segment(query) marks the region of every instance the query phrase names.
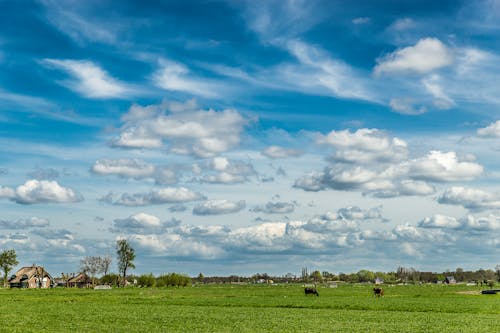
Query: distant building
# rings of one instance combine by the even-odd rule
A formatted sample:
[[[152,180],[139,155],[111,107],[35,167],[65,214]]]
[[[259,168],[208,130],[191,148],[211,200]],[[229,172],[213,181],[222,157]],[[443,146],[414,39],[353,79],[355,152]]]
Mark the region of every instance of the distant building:
[[[444,281],[444,283],[449,284],[456,284],[456,281],[454,277],[452,276],[447,276]]]
[[[41,266],[31,265],[33,266],[23,267],[16,272],[8,281],[11,288],[51,288],[54,284],[54,280],[52,276]]]
[[[384,282],[384,280],[380,278],[377,277],[375,280],[375,284],[378,285],[383,284]]]
[[[92,286],[92,282],[91,278],[84,273],[79,273],[79,274],[68,279],[67,284],[68,287],[86,288],[90,288]]]

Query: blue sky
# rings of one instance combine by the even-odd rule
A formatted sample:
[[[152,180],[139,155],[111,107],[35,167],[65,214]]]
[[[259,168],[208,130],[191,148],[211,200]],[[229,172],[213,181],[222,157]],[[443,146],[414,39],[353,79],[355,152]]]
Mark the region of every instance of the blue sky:
[[[22,264],[41,263],[54,272],[75,272],[85,255],[114,255],[114,243],[127,237],[137,250],[136,273],[177,271],[192,274],[300,273],[301,267],[345,273],[361,269],[392,270],[402,265],[428,270],[493,268],[498,263],[500,244],[500,179],[498,158],[500,131],[498,82],[500,78],[500,1],[417,1],[126,1],[116,2],[94,1],[1,1],[0,8],[0,249],[15,248]]]

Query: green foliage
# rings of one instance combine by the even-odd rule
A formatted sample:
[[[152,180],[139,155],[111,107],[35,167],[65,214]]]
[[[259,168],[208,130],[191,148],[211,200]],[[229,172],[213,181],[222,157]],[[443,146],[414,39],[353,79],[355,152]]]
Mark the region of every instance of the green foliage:
[[[401,332],[464,332],[473,333],[498,331],[498,319],[500,315],[500,295],[479,295],[479,288],[462,285],[451,286],[437,285],[384,287],[385,297],[373,298],[371,286],[363,285],[341,285],[337,288],[319,288],[320,297],[305,297],[302,285],[273,286],[263,285],[197,285],[196,287],[180,288],[117,288],[110,290],[55,289],[49,290],[30,290],[6,289],[0,290],[0,313],[1,331],[10,332],[210,332],[384,332],[392,333]]]
[[[137,280],[137,284],[142,287],[154,287],[156,284],[156,280],[152,273],[148,274],[144,274],[138,277]]]
[[[189,276],[175,273],[171,273],[169,274],[161,275],[157,278],[156,279],[156,285],[157,287],[178,286],[176,287],[181,286],[185,287],[191,284],[191,279]]]
[[[323,277],[320,271],[316,270],[311,273],[310,277],[313,281],[318,283],[323,281]]]
[[[106,284],[108,285],[115,286],[115,287],[119,285],[120,277],[119,275],[112,273],[102,276],[99,280],[100,284]]]
[[[12,250],[6,250],[1,253],[0,254],[0,267],[4,273],[4,280],[3,278],[4,285],[6,285],[8,280],[8,274],[13,268],[15,266],[18,264],[17,257],[15,250],[11,249]]]
[[[126,239],[121,239],[117,241],[116,246],[117,254],[118,268],[123,280],[125,280],[127,271],[130,267],[132,269],[136,267],[133,262],[135,259],[135,250],[131,246]]]

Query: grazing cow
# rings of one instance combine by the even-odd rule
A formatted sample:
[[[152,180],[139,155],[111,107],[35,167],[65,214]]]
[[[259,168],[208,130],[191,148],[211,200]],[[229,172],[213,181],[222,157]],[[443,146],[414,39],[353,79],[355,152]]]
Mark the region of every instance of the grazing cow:
[[[316,289],[316,288],[311,287],[307,287],[304,289],[305,295],[312,294],[318,296],[319,296],[319,294]]]
[[[380,297],[384,295],[384,292],[382,288],[376,287],[378,288],[373,288],[374,296],[376,297]]]

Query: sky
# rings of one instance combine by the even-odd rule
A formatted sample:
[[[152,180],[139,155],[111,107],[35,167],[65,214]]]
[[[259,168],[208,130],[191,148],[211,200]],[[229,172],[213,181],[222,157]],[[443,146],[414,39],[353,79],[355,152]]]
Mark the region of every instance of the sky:
[[[80,261],[87,256],[111,256],[116,273],[115,241],[126,238],[136,251],[135,274],[176,272],[194,275],[250,275],[257,273],[300,275],[301,269],[348,273],[360,270],[394,271],[399,265],[425,271],[490,268],[500,263],[500,29],[500,1],[118,1],[0,1],[0,250],[15,249],[21,266],[39,263],[54,275],[79,271]]]

